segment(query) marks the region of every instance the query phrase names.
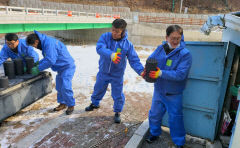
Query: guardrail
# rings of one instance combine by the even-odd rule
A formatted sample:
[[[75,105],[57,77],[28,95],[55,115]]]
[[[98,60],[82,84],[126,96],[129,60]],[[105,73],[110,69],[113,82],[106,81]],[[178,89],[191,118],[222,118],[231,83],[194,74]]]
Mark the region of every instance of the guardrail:
[[[171,24],[177,24],[192,25],[202,25],[204,24],[206,20],[202,19],[186,18],[182,18],[166,17],[161,17],[145,16],[139,16],[139,22],[155,23]]]
[[[14,15],[15,14],[32,15],[41,15],[56,16],[60,16],[77,17],[84,16],[88,17],[105,18],[120,18],[120,14],[114,14],[96,13],[82,12],[76,11],[58,10],[48,9],[34,8],[20,7],[4,6],[0,6],[0,14]]]

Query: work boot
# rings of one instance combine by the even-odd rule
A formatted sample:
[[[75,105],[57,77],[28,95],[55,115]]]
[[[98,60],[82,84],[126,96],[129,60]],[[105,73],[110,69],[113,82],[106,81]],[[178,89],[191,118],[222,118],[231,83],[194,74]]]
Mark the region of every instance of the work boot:
[[[68,115],[72,114],[74,110],[74,106],[70,106],[72,107],[68,107],[66,111],[67,116]]]
[[[54,111],[58,111],[62,110],[66,108],[66,106],[67,105],[63,104],[60,103],[57,107],[52,110]]]
[[[149,143],[151,143],[157,140],[158,138],[158,136],[154,136],[150,134],[145,140]]]
[[[114,118],[114,122],[116,123],[120,123],[121,122],[120,113],[116,112]]]
[[[183,148],[183,146],[177,146],[177,148]]]
[[[97,106],[92,103],[87,107],[86,106],[85,111],[93,111],[94,109],[98,109],[100,107],[98,106]]]

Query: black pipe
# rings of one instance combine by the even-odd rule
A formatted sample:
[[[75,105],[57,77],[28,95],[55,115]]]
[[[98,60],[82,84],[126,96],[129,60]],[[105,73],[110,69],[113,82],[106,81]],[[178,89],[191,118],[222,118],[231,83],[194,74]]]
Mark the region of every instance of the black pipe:
[[[150,70],[151,71],[156,71],[157,69],[157,67],[158,63],[156,59],[151,58],[147,60],[146,63],[145,67],[146,73],[144,77],[146,81],[152,83],[156,82],[157,79],[153,79],[149,77]]]
[[[6,76],[1,76],[0,79],[0,88],[7,88],[9,86],[8,77]]]
[[[15,74],[18,75],[23,75],[24,73],[23,60],[21,58],[18,58],[13,60],[14,62],[15,70]]]
[[[31,70],[34,66],[34,59],[31,57],[27,57],[25,58],[26,62],[27,73],[30,74],[31,74]]]
[[[6,61],[3,63],[4,67],[5,76],[8,76],[8,79],[12,79],[15,78],[15,74],[14,63],[13,61]]]

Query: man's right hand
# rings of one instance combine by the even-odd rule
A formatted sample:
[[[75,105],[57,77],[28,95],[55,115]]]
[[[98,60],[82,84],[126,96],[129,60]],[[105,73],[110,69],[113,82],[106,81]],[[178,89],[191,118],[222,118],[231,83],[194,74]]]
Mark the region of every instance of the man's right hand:
[[[38,75],[40,71],[39,70],[37,66],[34,66],[31,70],[31,74],[34,75]]]
[[[112,53],[111,58],[113,62],[113,63],[118,64],[120,62],[121,58],[122,57],[118,56],[122,54],[118,52],[116,53]]]
[[[34,62],[34,66],[38,66],[39,65],[39,61],[38,60],[35,64]]]
[[[145,79],[146,71],[145,67],[144,70],[141,74],[140,74],[143,79]]]

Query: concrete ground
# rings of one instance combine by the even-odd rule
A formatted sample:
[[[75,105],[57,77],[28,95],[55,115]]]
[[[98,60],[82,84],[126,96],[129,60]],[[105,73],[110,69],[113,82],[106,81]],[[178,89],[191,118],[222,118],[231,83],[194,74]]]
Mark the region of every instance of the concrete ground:
[[[149,121],[147,120],[145,120],[138,128],[135,132],[132,137],[125,146],[125,148],[176,148],[176,145],[172,142],[170,134],[169,128],[165,127],[162,126],[162,133],[158,138],[157,140],[151,143],[147,143],[145,140],[149,135]],[[216,140],[212,142],[205,139],[200,139],[202,138],[195,137],[188,135],[186,135],[186,142],[184,146],[184,148],[221,148],[223,147],[222,143],[218,140]]]
[[[145,138],[142,143],[141,148],[175,148],[175,146],[173,142],[171,140],[169,129],[165,127],[162,127],[162,133],[157,140],[157,141],[154,142],[150,144],[145,141]],[[190,141],[186,141],[186,145],[185,143],[184,148],[204,148],[206,147],[205,143],[196,142]],[[149,132],[147,132],[146,136],[150,135],[149,134]]]
[[[149,135],[149,121],[147,120],[145,120],[137,129],[132,137],[125,146],[125,148],[174,148],[177,146],[172,142],[171,138],[169,128],[165,127],[162,126],[162,133],[158,138],[157,140],[151,143],[146,142],[145,140]],[[191,136],[190,135],[186,135],[186,143],[184,144],[184,148],[221,148],[223,147],[221,142],[218,140],[216,140],[212,142],[205,139],[200,138]]]

